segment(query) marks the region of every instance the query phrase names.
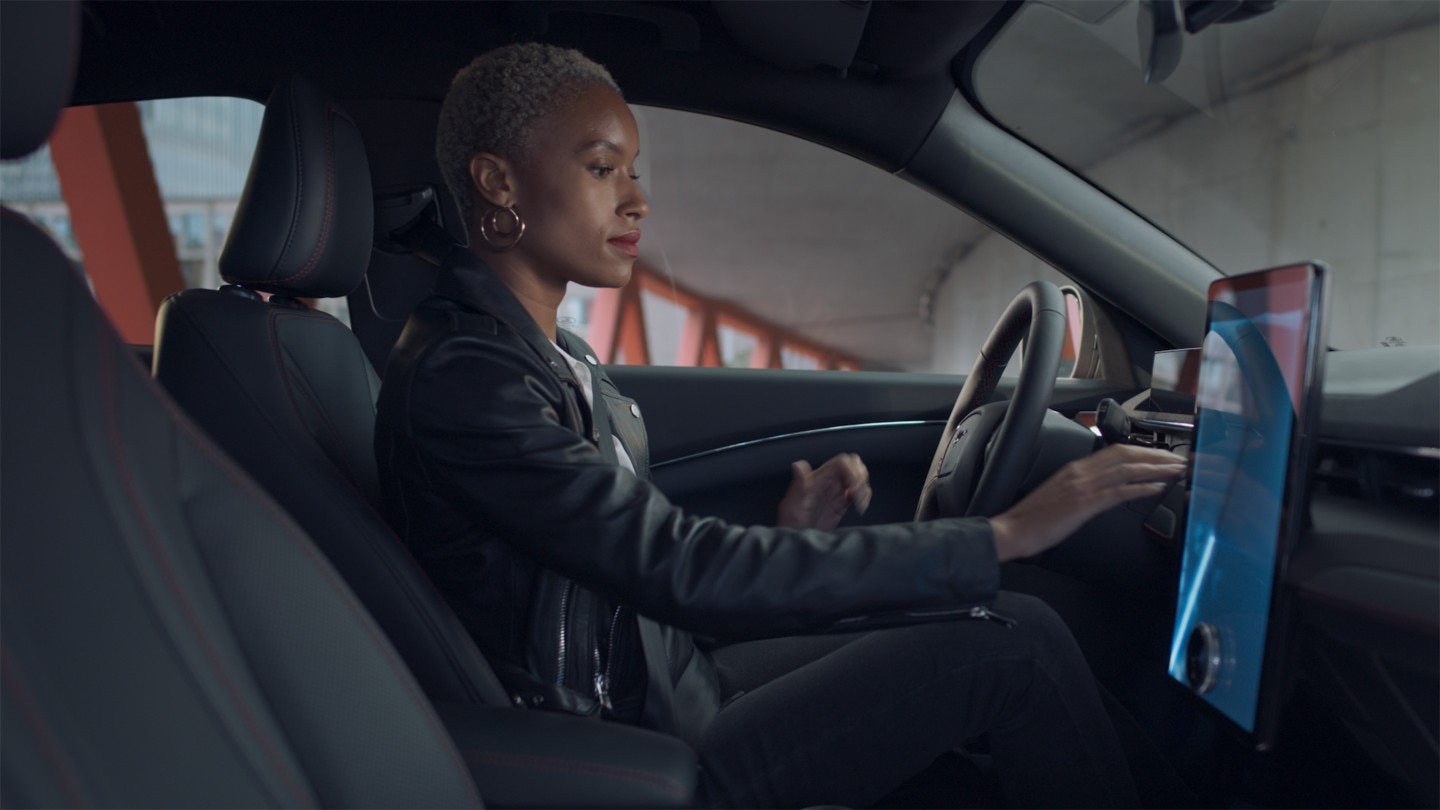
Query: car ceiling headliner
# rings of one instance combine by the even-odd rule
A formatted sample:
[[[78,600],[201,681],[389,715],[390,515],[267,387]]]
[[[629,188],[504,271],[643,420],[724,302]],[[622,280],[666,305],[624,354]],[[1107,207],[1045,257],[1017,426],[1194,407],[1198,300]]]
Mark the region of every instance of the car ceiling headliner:
[[[611,69],[632,102],[719,114],[807,137],[892,170],[905,165],[955,90],[949,63],[1005,4],[997,0],[959,3],[873,3],[853,67],[844,78],[834,69],[789,70],[771,65],[737,42],[735,21],[759,14],[767,4],[738,3],[726,10],[729,28],[709,2],[634,3],[630,2],[85,2],[85,31],[75,104],[200,95],[234,95],[262,101],[279,80],[302,71],[341,99],[405,98],[439,100],[456,70],[480,52],[510,41],[541,40],[579,48]]]

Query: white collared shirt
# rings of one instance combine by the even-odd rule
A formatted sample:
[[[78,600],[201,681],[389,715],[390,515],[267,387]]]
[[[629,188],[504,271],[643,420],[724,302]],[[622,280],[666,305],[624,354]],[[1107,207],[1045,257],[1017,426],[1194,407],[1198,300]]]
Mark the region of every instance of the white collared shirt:
[[[594,407],[593,374],[588,365],[572,357],[555,342],[551,340],[552,345],[566,362],[581,387],[587,407],[591,409],[592,415]],[[616,452],[617,459],[621,467],[635,475],[635,470],[633,462],[621,441],[612,431],[612,439]]]

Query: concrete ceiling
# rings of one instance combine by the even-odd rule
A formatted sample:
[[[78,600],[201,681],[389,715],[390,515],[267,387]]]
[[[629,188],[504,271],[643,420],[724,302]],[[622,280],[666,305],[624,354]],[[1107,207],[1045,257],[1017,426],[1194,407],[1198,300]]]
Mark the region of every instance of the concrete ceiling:
[[[1133,145],[1170,122],[1187,115],[1223,116],[1225,101],[1306,68],[1356,44],[1407,29],[1432,25],[1440,18],[1440,4],[1431,0],[1337,0],[1333,2],[1289,0],[1257,20],[1213,26],[1186,40],[1178,68],[1163,84],[1143,86],[1134,5],[1103,0],[1053,0],[1025,7],[1004,31],[1005,47],[988,49],[975,66],[975,85],[980,102],[992,115],[1066,164],[1081,170]],[[1111,8],[1091,23],[1077,18],[1075,8]],[[1063,82],[1053,78],[1062,70],[1068,75]]]

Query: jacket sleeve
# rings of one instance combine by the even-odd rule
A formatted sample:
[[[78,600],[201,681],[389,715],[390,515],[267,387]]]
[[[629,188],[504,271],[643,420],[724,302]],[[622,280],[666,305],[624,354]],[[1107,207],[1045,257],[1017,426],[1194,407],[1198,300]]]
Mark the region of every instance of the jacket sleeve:
[[[990,525],[985,519],[953,519],[825,531],[733,526],[715,518],[687,515],[654,487],[602,458],[594,446],[562,423],[558,410],[569,403],[561,384],[522,343],[463,333],[446,336],[421,357],[407,393],[408,432],[429,480],[451,504],[468,511],[480,531],[510,543],[536,561],[657,620],[696,632],[729,636],[786,634],[911,621],[992,601],[997,588],[998,570]]]

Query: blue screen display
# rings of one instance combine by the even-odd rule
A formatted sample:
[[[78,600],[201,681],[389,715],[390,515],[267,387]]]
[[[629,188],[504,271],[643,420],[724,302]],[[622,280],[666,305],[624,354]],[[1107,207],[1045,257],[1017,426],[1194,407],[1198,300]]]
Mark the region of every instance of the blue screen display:
[[[1222,280],[1212,285],[1197,391],[1196,437],[1192,456],[1191,487],[1176,616],[1169,659],[1170,676],[1196,689],[1200,696],[1249,733],[1255,730],[1283,515],[1292,441],[1305,389],[1314,274],[1312,266],[1302,265]]]

